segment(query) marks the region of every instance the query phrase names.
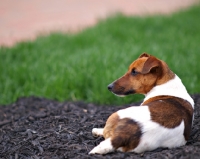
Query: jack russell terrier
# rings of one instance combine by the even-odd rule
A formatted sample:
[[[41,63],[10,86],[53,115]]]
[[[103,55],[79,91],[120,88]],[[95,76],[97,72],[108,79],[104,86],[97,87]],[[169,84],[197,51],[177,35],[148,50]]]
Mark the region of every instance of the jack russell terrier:
[[[153,56],[143,53],[139,58],[130,65],[127,73],[123,76],[109,85],[108,88],[111,92],[119,96],[123,96],[136,93],[144,94],[145,98],[141,106],[132,106],[128,108],[120,110],[112,114],[108,119],[104,128],[93,128],[92,133],[95,136],[102,136],[106,139],[91,150],[88,154],[104,154],[118,150],[124,152],[130,152],[141,153],[145,151],[150,151],[160,147],[173,148],[180,146],[185,145],[189,137],[191,129],[193,117],[194,101],[187,92],[179,77],[170,70],[168,66],[164,61],[160,60]]]

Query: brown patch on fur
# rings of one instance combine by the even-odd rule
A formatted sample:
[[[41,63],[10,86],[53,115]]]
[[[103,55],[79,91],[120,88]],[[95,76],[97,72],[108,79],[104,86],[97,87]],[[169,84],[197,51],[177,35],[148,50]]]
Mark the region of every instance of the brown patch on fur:
[[[121,95],[125,95],[137,93],[141,94],[145,94],[149,92],[151,89],[157,85],[160,85],[166,82],[175,77],[175,74],[170,70],[165,62],[160,60],[153,56],[144,53],[135,61],[130,65],[127,73],[123,76],[114,82],[111,91],[116,94]],[[132,73],[133,71],[137,72],[133,75]]]
[[[187,101],[183,99],[175,97],[169,96],[156,96],[158,97],[151,98],[143,103],[142,105],[148,105],[151,113],[151,117],[152,121],[156,122],[163,126],[167,128],[174,128],[180,125],[183,119],[184,121],[185,127],[184,132],[184,136],[187,141],[189,138],[190,133],[192,124],[193,113],[193,109],[190,103]]]
[[[117,112],[115,113],[113,113],[108,119],[104,128],[104,130],[103,135],[105,139],[110,138],[111,138],[111,142],[114,148],[117,149],[121,147],[124,152],[130,151],[138,146],[142,133],[140,128],[138,124],[134,120],[127,118],[119,119]]]
[[[131,150],[137,147],[140,141],[140,140],[142,133],[139,125],[138,124],[138,123],[131,119],[127,118],[123,118],[118,121],[117,125],[114,130],[113,132],[113,136],[111,138],[111,142],[113,146],[115,149],[122,148],[123,151],[126,152]]]
[[[141,105],[147,105],[149,103],[156,101],[165,99],[172,98],[172,96],[165,95],[161,95],[159,96],[153,97],[143,102]]]
[[[116,127],[119,120],[119,117],[116,111],[115,113],[114,113],[107,119],[106,124],[104,128],[103,135],[105,139],[106,139],[113,136],[113,132],[115,128]]]

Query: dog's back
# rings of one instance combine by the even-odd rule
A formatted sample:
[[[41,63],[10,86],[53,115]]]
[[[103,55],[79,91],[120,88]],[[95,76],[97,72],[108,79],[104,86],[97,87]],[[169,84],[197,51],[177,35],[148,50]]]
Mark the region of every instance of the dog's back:
[[[178,127],[181,123],[182,121],[184,124],[184,131],[182,135],[183,135],[186,141],[189,139],[189,136],[192,124],[193,112],[193,108],[192,108],[190,103],[186,100],[181,98],[170,96],[158,96],[154,98],[153,98],[148,101],[147,101],[142,105],[147,105],[149,109],[151,117],[151,121],[155,122],[162,126],[163,127],[170,129],[172,129]],[[175,136],[173,137],[178,137],[176,136]]]
[[[120,110],[110,116],[108,120],[104,129],[104,137],[108,138],[112,137],[111,142],[114,148],[120,150],[124,152],[131,151],[138,153],[153,150],[159,147],[163,147],[172,148],[184,145],[189,138],[191,127],[193,115],[193,109],[188,101],[181,98],[169,96],[159,96],[152,98],[144,103],[141,107],[135,106]]]

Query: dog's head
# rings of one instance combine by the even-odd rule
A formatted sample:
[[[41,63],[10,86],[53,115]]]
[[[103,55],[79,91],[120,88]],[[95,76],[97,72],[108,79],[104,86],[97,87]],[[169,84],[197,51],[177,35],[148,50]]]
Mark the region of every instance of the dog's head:
[[[132,63],[129,67],[128,72],[120,78],[112,83],[108,85],[108,89],[115,94],[121,96],[123,96],[136,93],[143,94],[147,94],[151,89],[157,85],[160,85],[174,78],[175,74],[170,70],[165,62],[158,59],[157,58],[146,53],[143,53],[143,54],[139,56],[139,58]]]

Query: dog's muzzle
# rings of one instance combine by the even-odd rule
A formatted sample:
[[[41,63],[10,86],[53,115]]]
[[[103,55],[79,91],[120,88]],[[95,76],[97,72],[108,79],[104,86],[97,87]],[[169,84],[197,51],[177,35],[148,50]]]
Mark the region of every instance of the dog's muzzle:
[[[117,90],[114,82],[112,83],[107,86],[108,90],[115,94],[115,95],[120,96],[125,96],[130,94],[134,94],[135,92],[133,89],[125,90],[125,88],[121,86],[119,86],[118,85]]]

